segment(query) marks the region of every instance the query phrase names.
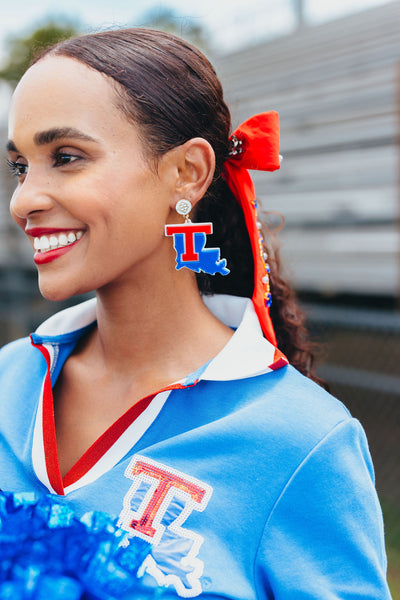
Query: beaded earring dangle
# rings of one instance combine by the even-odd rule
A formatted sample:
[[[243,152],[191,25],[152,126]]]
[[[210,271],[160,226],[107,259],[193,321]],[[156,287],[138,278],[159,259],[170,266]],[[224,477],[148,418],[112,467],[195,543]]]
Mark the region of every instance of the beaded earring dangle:
[[[183,224],[170,224],[165,225],[165,236],[173,236],[173,245],[176,252],[176,271],[185,267],[197,273],[203,272],[212,275],[219,273],[226,276],[230,271],[226,267],[227,262],[226,259],[220,259],[220,248],[205,248],[207,234],[212,234],[213,230],[213,226],[211,222],[199,223],[193,223],[189,217],[192,206],[189,200],[181,199],[177,203],[175,208],[178,214],[182,215],[185,220]]]
[[[255,212],[254,216],[259,237],[258,244],[259,242],[260,261],[264,268],[264,273],[262,274],[261,281],[264,286],[264,301],[266,308],[270,308],[272,304],[272,297],[270,285],[270,273],[271,269],[268,263],[268,254],[266,251],[264,244],[264,239],[262,231],[262,223],[258,220],[257,211],[258,204],[256,198],[252,202]]]

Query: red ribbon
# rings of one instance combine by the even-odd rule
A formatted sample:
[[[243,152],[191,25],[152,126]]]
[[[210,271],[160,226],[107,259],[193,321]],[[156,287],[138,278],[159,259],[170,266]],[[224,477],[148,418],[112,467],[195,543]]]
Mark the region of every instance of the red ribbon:
[[[277,112],[272,111],[258,114],[248,119],[235,130],[230,139],[233,144],[233,155],[225,162],[223,174],[231,190],[242,208],[251,244],[254,263],[254,289],[252,300],[260,323],[265,336],[275,347],[277,343],[275,332],[265,300],[266,285],[262,280],[265,275],[265,265],[260,248],[260,233],[257,227],[257,219],[255,191],[253,182],[247,169],[267,171],[274,171],[280,168],[279,145],[279,118]]]

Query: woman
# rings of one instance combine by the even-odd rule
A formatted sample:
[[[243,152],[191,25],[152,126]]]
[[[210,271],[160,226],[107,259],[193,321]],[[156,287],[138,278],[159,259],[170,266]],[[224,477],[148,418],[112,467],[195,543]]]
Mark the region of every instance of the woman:
[[[253,118],[230,137],[230,118],[217,77],[205,57],[186,42],[157,31],[134,29],[100,33],[63,42],[44,53],[24,75],[14,94],[10,117],[9,164],[19,180],[11,202],[11,214],[32,243],[42,295],[54,301],[95,290],[97,298],[51,317],[30,338],[6,346],[1,353],[1,437],[0,484],[3,490],[49,492],[62,496],[79,514],[96,508],[118,516],[121,528],[153,545],[142,581],[144,592],[156,583],[169,586],[165,597],[260,598],[390,598],[385,581],[385,558],[381,515],[373,484],[373,472],[364,433],[344,407],[307,377],[311,357],[293,298],[273,267],[271,276],[257,225],[253,188],[246,168],[278,169],[276,114],[269,113]]]

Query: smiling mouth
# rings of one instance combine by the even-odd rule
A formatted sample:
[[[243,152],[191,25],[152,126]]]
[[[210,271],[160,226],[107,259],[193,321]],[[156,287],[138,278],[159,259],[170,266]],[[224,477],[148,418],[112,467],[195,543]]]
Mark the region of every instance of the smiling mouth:
[[[34,248],[36,252],[40,253],[44,253],[61,248],[65,247],[79,240],[83,236],[83,231],[77,231],[73,232],[72,231],[68,232],[64,232],[59,234],[53,234],[48,236],[44,235],[34,238]]]

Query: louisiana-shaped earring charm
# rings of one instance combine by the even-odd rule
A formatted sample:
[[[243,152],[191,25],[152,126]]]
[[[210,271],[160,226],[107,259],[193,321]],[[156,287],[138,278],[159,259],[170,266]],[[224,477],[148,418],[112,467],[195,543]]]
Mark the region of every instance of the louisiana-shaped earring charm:
[[[184,267],[198,273],[202,272],[214,275],[219,272],[222,275],[227,275],[230,271],[226,267],[227,262],[226,259],[220,259],[220,248],[205,248],[206,240],[206,235],[213,233],[213,227],[211,222],[203,223],[192,223],[189,218],[189,214],[191,209],[191,203],[187,200],[180,200],[176,205],[176,211],[185,218],[184,224],[175,224],[165,225],[165,236],[173,236],[173,245],[176,252],[176,269],[179,270]]]

